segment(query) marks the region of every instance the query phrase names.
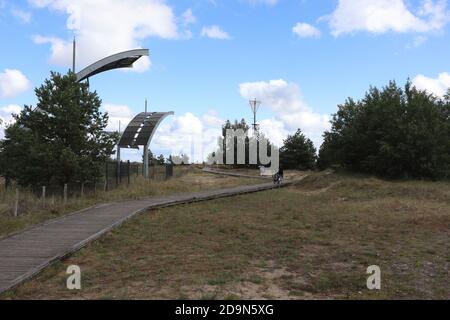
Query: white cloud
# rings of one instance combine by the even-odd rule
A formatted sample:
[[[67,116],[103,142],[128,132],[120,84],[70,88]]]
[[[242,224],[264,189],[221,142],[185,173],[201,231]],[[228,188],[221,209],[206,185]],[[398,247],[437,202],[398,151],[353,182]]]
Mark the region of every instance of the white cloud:
[[[268,138],[271,142],[277,146],[282,146],[284,141],[290,132],[286,128],[285,124],[281,121],[274,118],[272,119],[267,119],[260,121],[260,129],[264,136]]]
[[[183,23],[186,25],[193,24],[197,22],[197,18],[194,15],[192,11],[192,9],[188,8],[182,15]]]
[[[13,9],[12,11],[11,9],[11,14],[22,23],[27,24],[31,22],[31,13],[29,12],[18,9]]]
[[[157,154],[174,155],[187,154],[192,161],[200,162],[207,159],[207,155],[216,150],[218,138],[221,134],[221,126],[224,122],[215,110],[211,110],[199,117],[191,113],[186,113],[182,115],[177,115],[169,117],[163,122],[155,133],[150,148],[153,153]],[[118,131],[120,121],[122,133],[126,127],[136,114],[126,105],[107,104],[103,104],[103,110],[109,113],[108,131]],[[129,150],[123,149],[122,154],[122,159],[130,159],[136,161],[141,161],[142,153],[142,147],[141,150]]]
[[[118,131],[120,126],[121,131],[124,131],[126,127],[133,118],[135,116],[132,110],[128,106],[124,105],[119,105],[107,103],[102,106],[104,111],[108,113],[109,117],[108,125],[107,130],[110,131]]]
[[[322,133],[330,127],[328,115],[314,112],[304,101],[299,88],[295,83],[289,83],[282,79],[276,80],[245,83],[240,85],[240,92],[241,96],[247,99],[252,99],[256,98],[262,101],[262,105],[270,107],[274,113],[274,119],[261,121],[261,130],[266,133],[268,138],[281,146],[281,140],[285,138],[288,133],[294,133],[299,127],[315,144],[317,148],[322,144]],[[265,124],[268,127],[264,128]]]
[[[181,39],[186,39],[184,40],[190,39],[194,36],[192,32],[189,28],[190,25],[197,23],[197,19],[193,12],[191,8],[190,8],[183,12],[181,16],[181,25],[183,26],[183,30],[180,33],[178,37]]]
[[[425,90],[439,97],[441,97],[445,95],[450,87],[450,75],[447,71],[443,73],[439,74],[437,78],[431,78],[421,75],[416,76],[413,80],[413,84],[416,88],[421,90]]]
[[[71,62],[71,56],[69,57],[71,50],[71,43],[59,38],[53,37],[47,37],[38,35],[33,37],[34,43],[39,44],[51,44],[51,53],[50,62],[54,64],[68,66]]]
[[[423,0],[420,6],[415,13],[410,10],[404,0],[339,0],[337,8],[331,15],[322,18],[329,21],[329,25],[334,36],[338,36],[342,34],[363,31],[374,33],[384,33],[389,31],[398,32],[414,32],[423,33],[440,30],[449,22],[449,14],[446,0]]]
[[[176,19],[172,9],[162,0],[130,0],[126,1],[118,0],[99,1],[81,0],[75,2],[70,0],[29,0],[34,6],[62,12],[68,16],[66,24],[67,29],[77,34],[77,61],[78,69],[106,56],[123,51],[142,47],[142,41],[149,37],[158,37],[166,39],[174,39],[179,37]],[[51,44],[51,50],[50,63],[66,67],[71,66],[72,53],[72,39],[63,39],[50,36],[35,36],[34,41],[39,44],[47,43]],[[140,64],[134,71],[146,71],[150,66],[149,57],[145,57],[140,60]]]
[[[192,162],[201,162],[206,160],[208,155],[217,149],[218,137],[222,135],[221,128],[222,122],[215,111],[210,111],[201,118],[191,113],[186,113],[183,115],[171,117],[163,123],[155,134],[151,147],[151,150],[157,153],[171,154],[174,155],[187,154]]]
[[[135,115],[131,108],[126,105],[122,105],[106,103],[102,105],[103,111],[108,113],[109,116],[108,125],[106,129],[108,131],[119,131],[123,132],[134,117]],[[127,160],[141,162],[142,160],[142,150],[129,149],[121,148],[121,156],[122,160]]]
[[[202,120],[205,125],[211,127],[219,127],[219,128],[223,125],[225,121],[219,117],[218,112],[217,112],[213,110],[209,110],[207,113],[202,116]]]
[[[306,38],[310,37],[317,38],[321,36],[321,34],[320,30],[309,24],[305,23],[301,23],[299,22],[292,28],[293,33],[302,38]]]
[[[1,108],[0,107],[0,112],[4,114],[19,114],[21,111],[22,109],[23,108],[17,105],[9,105]]]
[[[7,69],[3,72],[0,72],[0,97],[5,98],[10,98],[15,96],[26,91],[31,87],[31,83],[27,78],[21,71],[14,69]]]
[[[212,26],[204,26],[201,32],[201,36],[202,36],[215,39],[226,40],[230,40],[231,38],[229,34],[216,25],[212,25]]]
[[[8,106],[1,107],[0,110],[0,139],[4,139],[4,130],[6,127],[14,122],[14,117],[13,119],[12,114],[19,114],[23,108],[17,105],[6,105]]]
[[[270,106],[274,112],[281,114],[290,113],[308,109],[307,105],[305,104],[301,95],[299,87],[294,83],[289,83],[282,79],[277,80],[271,80],[268,82],[264,81],[244,83],[240,84],[240,92],[241,96],[248,99],[252,99],[256,98],[262,101],[265,106]]]

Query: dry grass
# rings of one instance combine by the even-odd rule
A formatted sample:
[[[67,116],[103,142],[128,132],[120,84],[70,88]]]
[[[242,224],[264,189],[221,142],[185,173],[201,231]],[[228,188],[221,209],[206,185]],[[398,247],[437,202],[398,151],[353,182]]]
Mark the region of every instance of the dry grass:
[[[21,230],[25,228],[65,214],[91,206],[99,203],[124,200],[178,193],[191,192],[202,190],[236,186],[246,184],[260,183],[259,180],[217,176],[204,173],[199,169],[193,167],[187,170],[183,168],[175,168],[180,172],[176,172],[172,179],[165,181],[158,181],[146,180],[142,178],[138,179],[129,186],[124,185],[117,189],[106,192],[101,191],[94,195],[90,195],[83,198],[77,198],[69,199],[66,206],[61,199],[57,199],[52,203],[51,199],[48,199],[46,208],[42,210],[42,203],[40,199],[31,193],[26,193],[22,192],[19,206],[21,210],[20,217],[13,217],[12,213],[14,204],[15,195],[13,191],[3,191],[0,197],[0,237]]]
[[[413,299],[450,299],[450,288],[448,284],[450,265],[450,183],[411,182],[388,182],[371,178],[316,174],[307,178],[298,186],[266,192],[153,211],[134,220],[66,260],[51,267],[35,279],[2,297],[20,299],[112,299],[124,298],[163,299],[193,298],[208,299],[250,299],[261,298],[290,299],[326,299],[330,298],[357,299]],[[71,263],[81,266],[83,289],[78,292],[70,292],[65,287],[66,276],[65,270]],[[376,292],[366,289],[366,268],[370,265],[380,265],[382,272],[382,290]]]
[[[214,165],[210,168],[222,172],[226,172],[230,171],[232,173],[237,173],[250,176],[256,176],[260,177],[260,171],[259,169],[249,168],[233,168],[233,166],[225,165]],[[285,170],[284,175],[285,179],[297,179],[309,172],[300,171],[296,170]]]
[[[232,173],[237,173],[247,175],[256,176],[260,176],[260,171],[259,169],[247,168],[234,168],[233,166],[227,165],[213,165],[209,168],[219,171],[226,172],[230,171]]]

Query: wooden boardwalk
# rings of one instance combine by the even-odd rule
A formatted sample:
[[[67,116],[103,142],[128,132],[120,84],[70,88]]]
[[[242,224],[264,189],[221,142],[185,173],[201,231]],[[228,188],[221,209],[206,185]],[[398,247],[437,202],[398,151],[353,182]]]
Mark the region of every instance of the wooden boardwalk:
[[[272,189],[276,187],[271,182],[257,185],[242,186],[217,190],[212,190],[193,193],[173,195],[162,197],[103,204],[55,219],[6,237],[0,240],[0,293],[10,289],[35,275],[54,262],[76,251],[138,214],[151,209],[226,197]],[[293,182],[289,182],[282,185],[286,186]]]

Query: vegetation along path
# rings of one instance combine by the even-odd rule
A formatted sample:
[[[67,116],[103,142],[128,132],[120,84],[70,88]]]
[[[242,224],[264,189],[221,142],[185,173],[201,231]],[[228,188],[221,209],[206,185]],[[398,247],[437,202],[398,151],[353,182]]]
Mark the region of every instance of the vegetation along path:
[[[221,171],[213,169],[208,168],[204,168],[203,171],[204,172],[214,174],[231,176],[236,177],[242,177],[256,179],[262,179],[266,180],[268,179],[272,179],[272,176],[263,176],[246,174],[237,172],[225,171]]]
[[[104,204],[95,206],[45,223],[6,237],[0,240],[0,293],[12,288],[35,275],[54,262],[80,249],[114,228],[119,226],[132,217],[147,210],[181,204],[208,200],[267,190],[277,187],[270,183],[260,184],[182,194]],[[296,181],[291,181],[283,184],[284,187]]]

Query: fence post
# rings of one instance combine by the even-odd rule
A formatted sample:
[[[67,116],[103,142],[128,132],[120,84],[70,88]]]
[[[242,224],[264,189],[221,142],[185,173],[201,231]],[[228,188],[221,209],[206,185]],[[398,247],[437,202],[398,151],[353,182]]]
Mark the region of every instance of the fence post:
[[[42,189],[42,204],[44,210],[46,206],[46,186],[43,186]]]
[[[117,173],[116,183],[118,187],[120,183],[121,184],[122,166],[121,155],[120,150],[121,152],[120,148],[121,149],[118,145],[117,150],[117,170],[116,175]]]
[[[127,168],[128,178],[128,185],[130,185],[131,173],[131,164],[129,160],[127,162],[128,170]]]
[[[119,187],[120,181],[120,170],[121,162],[117,162],[116,175],[116,187]]]
[[[67,195],[68,187],[67,183],[65,184],[64,185],[64,206],[66,206],[67,202]]]
[[[168,177],[171,178],[174,176],[174,165],[175,164],[171,163],[169,165]]]
[[[81,193],[80,191],[81,195],[81,198],[85,197],[84,196],[84,182],[82,182],[81,185]]]
[[[17,217],[18,216],[19,204],[19,188],[16,188],[16,195],[14,209],[14,217]]]
[[[105,162],[105,176],[104,191],[107,192],[108,190],[108,162]]]
[[[123,162],[121,161],[120,160],[119,166],[120,170],[119,168],[119,186],[122,182],[122,166]]]

